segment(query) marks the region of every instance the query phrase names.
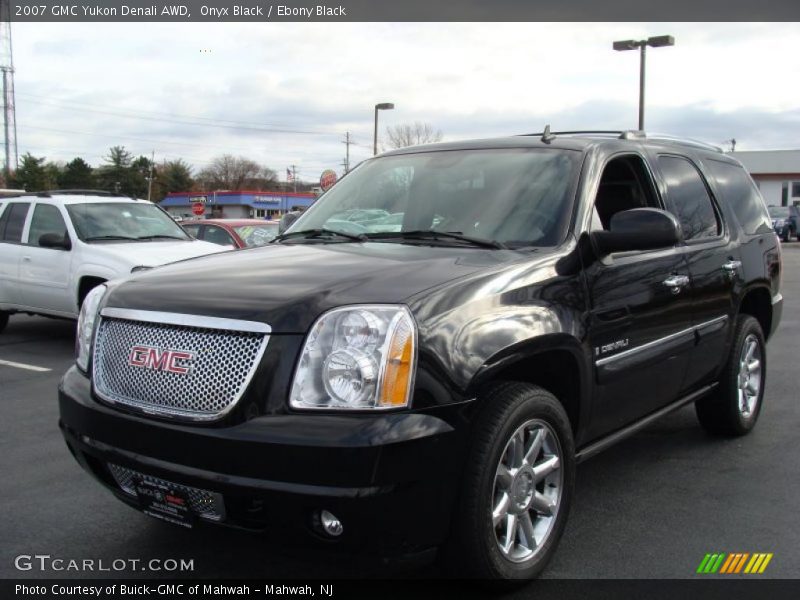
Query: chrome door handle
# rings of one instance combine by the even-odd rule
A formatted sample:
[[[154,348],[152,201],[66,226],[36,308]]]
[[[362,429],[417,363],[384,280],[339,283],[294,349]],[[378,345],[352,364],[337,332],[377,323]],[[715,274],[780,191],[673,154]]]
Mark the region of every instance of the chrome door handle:
[[[663,281],[664,285],[670,288],[673,294],[679,294],[684,286],[688,285],[690,281],[689,277],[685,275],[675,275],[670,277]]]
[[[728,272],[732,273],[737,271],[742,265],[741,261],[736,260],[732,260],[727,262],[722,265],[722,269]]]

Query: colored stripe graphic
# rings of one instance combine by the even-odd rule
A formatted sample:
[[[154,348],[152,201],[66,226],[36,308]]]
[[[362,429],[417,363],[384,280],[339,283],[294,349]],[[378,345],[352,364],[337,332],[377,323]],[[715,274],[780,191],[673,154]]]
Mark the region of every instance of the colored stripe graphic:
[[[731,570],[734,572],[738,574],[742,569],[748,557],[750,556],[749,553],[744,553],[746,554],[743,554],[741,559],[736,566],[735,570]]]
[[[762,574],[773,557],[772,553],[709,553],[704,556],[695,573],[702,574],[741,574],[743,569],[745,574]]]
[[[740,555],[736,554],[729,554],[727,559],[724,563],[719,573],[729,573],[732,568],[738,561]]]

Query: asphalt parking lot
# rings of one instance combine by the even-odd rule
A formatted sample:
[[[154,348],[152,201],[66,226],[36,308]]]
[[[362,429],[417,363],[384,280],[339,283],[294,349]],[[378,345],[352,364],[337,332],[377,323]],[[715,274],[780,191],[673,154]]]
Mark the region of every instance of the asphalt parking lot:
[[[784,244],[783,294],[786,302],[781,327],[769,345],[767,394],[757,429],[748,437],[731,440],[708,437],[697,424],[692,406],[677,412],[578,467],[577,497],[560,548],[543,577],[558,578],[691,578],[704,555],[711,552],[769,552],[775,555],[763,577],[800,578],[800,532],[797,500],[800,496],[800,449],[797,433],[800,422],[800,376],[797,369],[800,347],[800,243]],[[73,363],[74,323],[15,315],[0,337],[0,471],[3,480],[0,490],[0,577],[52,577],[77,574],[15,570],[14,557],[25,554],[44,554],[69,559],[193,559],[194,573],[163,575],[213,578],[375,577],[387,574],[383,567],[344,559],[333,562],[284,552],[278,544],[259,535],[208,527],[185,530],[157,522],[120,503],[85,474],[69,454],[58,429],[56,388],[60,375]],[[86,573],[90,576],[160,576],[134,572]],[[409,571],[409,576],[436,576],[434,568]],[[3,361],[35,366],[39,371],[9,365]]]

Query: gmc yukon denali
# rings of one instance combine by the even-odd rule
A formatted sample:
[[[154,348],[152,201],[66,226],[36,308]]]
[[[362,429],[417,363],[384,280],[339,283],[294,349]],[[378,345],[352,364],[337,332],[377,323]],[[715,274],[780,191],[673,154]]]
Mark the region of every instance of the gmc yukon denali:
[[[576,464],[679,407],[693,403],[701,426],[714,435],[741,436],[754,428],[763,405],[767,363],[766,341],[777,327],[782,310],[780,246],[757,188],[738,161],[702,143],[630,132],[550,133],[407,148],[366,161],[344,178],[268,246],[184,261],[101,285],[86,295],[78,322],[76,362],[60,382],[60,424],[69,449],[83,467],[124,502],[156,518],[182,526],[211,523],[263,531],[267,535],[355,554],[439,557],[456,575],[506,580],[535,578],[554,554],[573,500]]]

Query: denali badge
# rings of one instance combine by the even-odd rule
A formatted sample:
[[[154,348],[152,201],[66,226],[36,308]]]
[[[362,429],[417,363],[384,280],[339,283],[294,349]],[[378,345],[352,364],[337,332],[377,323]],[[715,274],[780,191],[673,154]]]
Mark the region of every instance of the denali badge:
[[[190,371],[191,367],[191,361],[195,359],[195,354],[191,352],[157,348],[148,346],[133,346],[128,359],[128,364],[135,367],[150,369],[184,375]]]

